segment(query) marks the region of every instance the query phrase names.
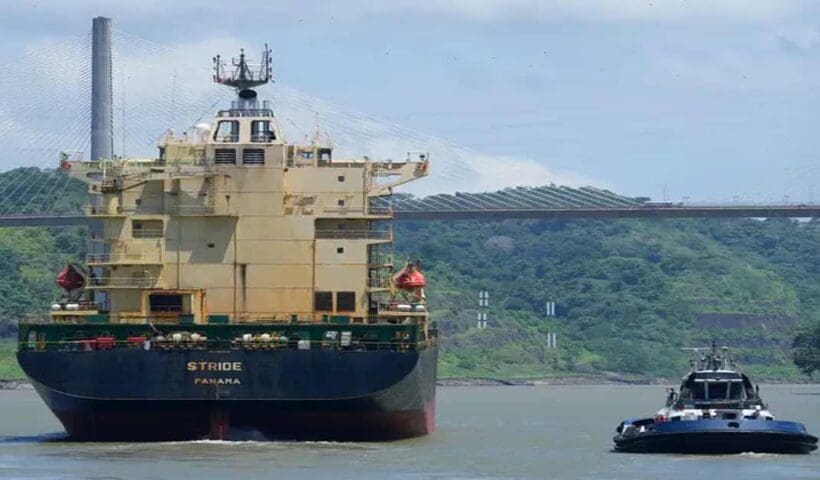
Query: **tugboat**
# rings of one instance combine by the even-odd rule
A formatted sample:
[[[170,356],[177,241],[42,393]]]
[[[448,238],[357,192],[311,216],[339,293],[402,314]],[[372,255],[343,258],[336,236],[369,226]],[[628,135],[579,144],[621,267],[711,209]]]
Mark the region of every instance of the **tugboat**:
[[[711,348],[690,348],[694,353],[690,372],[684,377],[678,393],[670,388],[665,407],[659,410],[654,417],[623,420],[616,429],[615,450],[620,452],[665,453],[733,454],[746,452],[767,453],[808,453],[816,449],[818,438],[807,433],[804,424],[776,419],[759,395],[759,386],[754,386],[748,377],[735,369],[729,349],[725,346],[719,352],[714,342]]]

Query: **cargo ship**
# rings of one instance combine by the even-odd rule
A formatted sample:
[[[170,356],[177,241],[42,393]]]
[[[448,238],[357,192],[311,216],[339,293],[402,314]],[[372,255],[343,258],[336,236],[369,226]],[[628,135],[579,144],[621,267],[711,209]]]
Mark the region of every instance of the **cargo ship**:
[[[331,144],[318,137],[300,144],[287,142],[269,102],[258,99],[256,88],[271,81],[270,50],[266,47],[260,63],[251,64],[243,53],[229,64],[215,56],[213,80],[237,93],[229,108],[218,111],[210,124],[198,124],[180,136],[169,130],[158,143],[157,158],[108,158],[89,160],[62,155],[59,168],[88,184],[89,247],[84,263],[66,265],[57,278],[65,293],[52,304],[47,318],[20,324],[18,360],[28,379],[72,439],[87,441],[144,441],[210,439],[266,439],[382,441],[426,435],[434,430],[437,333],[429,322],[420,261],[412,259],[393,264],[390,198],[395,187],[428,175],[429,155],[411,152],[401,161],[335,158]]]

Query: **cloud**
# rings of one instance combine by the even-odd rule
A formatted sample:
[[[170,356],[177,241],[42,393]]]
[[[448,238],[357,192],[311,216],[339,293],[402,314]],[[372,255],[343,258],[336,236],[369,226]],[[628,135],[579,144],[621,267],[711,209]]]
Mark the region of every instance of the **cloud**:
[[[553,21],[567,19],[594,21],[670,21],[707,20],[722,21],[770,19],[794,12],[801,2],[777,0],[724,0],[720,1],[646,0],[554,0],[550,1],[536,0],[431,0],[424,2],[408,0],[398,0],[380,6],[385,10],[421,11],[436,14],[447,14],[467,19],[481,21],[515,20],[534,21]]]
[[[651,66],[654,71],[662,77],[698,87],[705,87],[733,92],[764,91],[768,93],[778,92],[792,94],[797,91],[812,90],[816,87],[813,76],[806,75],[806,62],[791,55],[783,55],[772,48],[757,48],[751,46],[745,49],[701,49],[697,51],[658,51],[653,56]]]
[[[375,160],[390,159],[403,160],[409,152],[427,152],[432,159],[433,175],[423,181],[416,182],[407,190],[416,193],[494,190],[513,185],[538,185],[552,183],[571,185],[599,183],[572,172],[557,172],[533,159],[483,154],[426,133],[418,132],[312,96],[286,85],[277,84],[261,89],[259,97],[272,99],[287,139],[294,143],[310,141],[318,130],[324,141],[334,143],[337,158],[361,159],[366,155]],[[170,126],[180,133],[196,123],[209,120],[217,108],[227,106],[233,95],[230,89],[211,83],[210,56],[212,52],[230,53],[239,50],[240,42],[232,37],[214,38],[167,47],[117,32],[115,39],[113,82],[115,91],[113,102],[115,153],[133,156],[153,156],[156,142]],[[11,109],[13,114],[0,116],[0,129],[15,127],[31,133],[15,137],[19,148],[46,145],[50,148],[33,157],[15,155],[14,167],[21,163],[51,165],[60,149],[74,149],[77,144],[88,153],[90,84],[88,54],[79,41],[57,50],[52,42],[37,43],[26,49],[25,59],[39,65],[35,85],[25,85],[21,79],[0,93],[0,111]],[[20,98],[15,94],[21,90],[41,93],[35,98],[40,108],[30,110],[28,96]],[[54,115],[40,117],[40,111],[54,110]]]
[[[781,50],[787,53],[807,54],[816,49],[820,46],[820,31],[816,28],[812,28],[797,26],[793,26],[789,28],[783,28],[778,31],[775,36]]]
[[[291,87],[277,85],[269,89],[277,107],[278,116],[288,138],[295,142],[314,138],[317,129],[325,141],[331,141],[335,149],[336,158],[362,159],[365,155],[374,160],[391,159],[402,162],[411,152],[428,154],[431,164],[431,176],[410,184],[402,190],[418,194],[425,194],[460,191],[473,192],[495,190],[511,186],[533,186],[553,183],[570,186],[592,185],[608,187],[604,182],[575,172],[554,170],[541,161],[529,158],[481,153],[430,134],[420,132],[311,96]]]
[[[146,0],[138,2],[113,2],[109,0],[75,0],[71,2],[53,2],[47,6],[31,2],[12,2],[4,8],[4,18],[9,19],[25,17],[33,19],[47,15],[52,19],[73,19],[103,15],[130,21],[156,21],[161,19],[184,18],[200,23],[205,22],[215,26],[224,23],[226,17],[256,19],[262,14],[271,23],[288,23],[294,21],[328,20],[354,22],[385,16],[410,15],[457,18],[468,21],[489,22],[519,21],[549,23],[570,19],[597,22],[713,21],[722,22],[768,20],[797,12],[808,3],[804,0],[564,0],[393,0],[382,2],[359,0],[328,2],[324,0],[289,0],[273,2],[266,0],[245,0],[227,5],[223,0],[174,1]],[[19,28],[19,21],[10,24]]]

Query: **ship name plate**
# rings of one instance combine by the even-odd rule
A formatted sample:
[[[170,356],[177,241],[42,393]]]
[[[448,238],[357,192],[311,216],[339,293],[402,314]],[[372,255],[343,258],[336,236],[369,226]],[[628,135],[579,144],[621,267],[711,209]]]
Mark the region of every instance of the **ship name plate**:
[[[238,372],[243,371],[243,366],[242,362],[218,362],[196,361],[187,362],[187,370],[193,372],[199,371],[200,372]]]

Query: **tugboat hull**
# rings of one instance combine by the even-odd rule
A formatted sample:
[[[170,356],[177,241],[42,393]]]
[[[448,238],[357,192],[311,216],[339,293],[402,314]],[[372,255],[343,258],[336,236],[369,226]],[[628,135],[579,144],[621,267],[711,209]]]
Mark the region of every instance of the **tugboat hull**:
[[[240,351],[218,352],[117,350],[90,352],[23,351],[17,355],[21,365],[42,398],[74,439],[90,441],[141,441],[211,439],[281,439],[359,441],[385,441],[424,435],[433,432],[437,349],[432,347],[419,351]]]
[[[807,433],[805,427],[799,423],[784,421],[747,420],[735,421],[713,420],[697,420],[691,421],[668,422],[651,424],[644,432],[625,432],[614,437],[616,451],[646,453],[724,454],[734,454],[746,452],[767,453],[789,453],[802,454],[809,453],[817,448],[817,438]]]

